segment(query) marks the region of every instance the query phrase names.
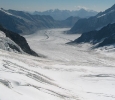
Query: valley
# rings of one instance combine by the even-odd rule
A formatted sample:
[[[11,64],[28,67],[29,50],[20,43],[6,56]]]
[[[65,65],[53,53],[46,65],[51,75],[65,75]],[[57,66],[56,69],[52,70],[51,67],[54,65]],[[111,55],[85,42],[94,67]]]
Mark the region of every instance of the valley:
[[[80,34],[67,34],[64,32],[70,29],[68,28],[57,28],[59,29],[54,29],[42,30],[35,33],[31,35],[26,35],[24,36],[32,49],[39,54],[39,53],[48,59],[55,61],[56,61],[74,64],[74,63],[80,65],[91,65],[92,63],[92,66],[99,64],[99,66],[110,66],[105,62],[111,62],[111,60],[105,59],[104,51],[98,52],[101,48],[97,49],[91,49],[92,45],[88,43],[79,44],[73,45],[71,45],[65,44],[74,40],[78,37],[80,37]],[[106,58],[109,57],[108,55]],[[103,63],[101,62],[102,60],[103,62]],[[99,62],[100,60],[100,64]],[[114,51],[114,48],[113,49]],[[108,51],[109,53],[109,50]],[[105,53],[106,55],[106,52]]]
[[[93,0],[42,0],[0,0],[0,100],[115,100],[115,0],[98,0],[99,1]]]
[[[40,55],[41,55],[41,57],[37,57],[31,56],[27,54],[23,54],[5,51],[4,50],[0,50],[0,90],[1,88],[0,95],[0,100],[93,100],[107,100],[114,100],[115,98],[114,90],[115,86],[115,65],[114,60],[115,62],[115,57],[113,56],[114,52],[104,51],[100,49],[90,50],[91,45],[87,44],[71,45],[65,44],[68,42],[72,41],[81,35],[76,34],[73,35],[69,34],[65,34],[65,31],[70,30],[67,28],[62,28],[60,29],[54,29],[42,30],[30,35],[24,35],[24,36],[32,49]]]
[[[56,81],[56,83],[64,88],[70,92],[67,94],[72,96],[68,99],[71,100],[92,100],[93,97],[93,100],[114,100],[115,98],[114,92],[115,84],[115,75],[114,71],[115,69],[115,65],[114,60],[115,62],[115,57],[113,56],[114,52],[115,51],[106,51],[99,49],[92,50],[90,44],[67,45],[66,43],[71,41],[75,39],[81,35],[76,34],[72,35],[68,34],[66,34],[63,32],[69,29],[61,28],[63,29],[52,29],[39,31],[34,34],[25,36],[29,44],[33,49],[36,52],[44,55],[44,59],[45,59],[42,63],[38,61],[38,63],[44,64],[45,66],[41,68],[42,67],[38,68],[42,70],[38,70],[41,72],[45,70],[45,75]]]

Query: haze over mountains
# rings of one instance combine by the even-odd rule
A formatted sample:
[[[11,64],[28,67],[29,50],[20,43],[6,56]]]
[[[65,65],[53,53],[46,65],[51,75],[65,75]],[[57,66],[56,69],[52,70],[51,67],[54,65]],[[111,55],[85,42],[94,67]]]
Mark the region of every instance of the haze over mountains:
[[[52,16],[55,20],[64,20],[71,16],[72,16],[76,17],[75,16],[82,18],[87,18],[91,16],[95,16],[98,12],[92,10],[88,10],[81,8],[81,9],[73,11],[67,10],[60,10],[58,9],[52,10],[53,9],[45,11],[42,12],[36,11],[32,14],[37,15],[35,14],[40,15],[48,15]]]

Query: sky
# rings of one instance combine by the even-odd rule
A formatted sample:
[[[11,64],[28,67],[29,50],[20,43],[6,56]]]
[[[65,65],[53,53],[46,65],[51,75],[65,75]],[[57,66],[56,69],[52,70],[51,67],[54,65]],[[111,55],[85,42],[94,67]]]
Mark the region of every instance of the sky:
[[[93,10],[100,12],[98,11],[103,11],[109,8],[113,5],[115,4],[115,0],[0,0],[0,8],[9,9],[19,10],[28,11],[43,11],[51,9],[55,9],[68,10],[76,10],[81,8]]]

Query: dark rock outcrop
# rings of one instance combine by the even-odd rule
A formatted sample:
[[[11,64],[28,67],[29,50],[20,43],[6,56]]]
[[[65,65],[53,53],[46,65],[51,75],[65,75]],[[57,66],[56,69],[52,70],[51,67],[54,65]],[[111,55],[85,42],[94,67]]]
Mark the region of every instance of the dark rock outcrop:
[[[115,43],[115,23],[113,24],[109,24],[101,29],[102,30],[96,31],[96,30],[84,33],[77,39],[70,43],[70,44],[75,43],[75,44],[78,43],[76,44],[81,43],[89,43],[94,44],[92,45],[99,44],[95,46],[98,47],[100,47],[113,44]]]
[[[23,36],[21,36],[18,34],[3,28],[4,27],[0,26],[0,31],[4,32],[7,38],[8,37],[9,38],[17,44],[24,52],[34,56],[38,56],[39,55],[32,50],[31,49],[28,44],[26,40]],[[16,50],[20,52],[20,51],[15,45],[9,44],[9,47]]]

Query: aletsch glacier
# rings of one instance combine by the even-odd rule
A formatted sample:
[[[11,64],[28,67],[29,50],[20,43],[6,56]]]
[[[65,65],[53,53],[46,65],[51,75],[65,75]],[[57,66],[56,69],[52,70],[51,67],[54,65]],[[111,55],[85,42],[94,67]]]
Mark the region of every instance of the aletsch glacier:
[[[77,34],[65,34],[66,31],[71,30],[67,28],[57,28],[51,29],[41,30],[33,34],[23,36],[27,39],[27,43],[25,39],[26,48],[27,46],[26,51],[21,40],[21,44],[20,48],[15,42],[20,43],[20,41],[9,39],[13,36],[6,37],[4,32],[7,32],[10,36],[13,32],[6,30],[3,32],[0,31],[0,63],[0,100],[93,100],[115,100],[115,94],[114,90],[115,86],[115,65],[114,61],[115,61],[114,53],[115,51],[114,44],[96,49],[92,49],[93,45],[86,43],[71,45],[65,44],[73,41],[81,35]],[[1,8],[1,15],[7,15],[10,19],[16,17],[9,13],[4,12],[5,10]],[[97,16],[96,19],[107,17],[103,13],[102,16]],[[36,55],[36,51],[40,57],[31,56],[32,54]],[[16,11],[10,10],[10,12],[14,13]],[[27,28],[28,32],[32,29]],[[30,14],[24,13],[28,15],[32,17]],[[28,43],[32,49],[29,48]],[[24,49],[27,53],[23,52]],[[19,17],[17,21],[19,21]],[[11,23],[8,25],[12,25]],[[30,52],[28,53],[28,49]],[[19,36],[15,37],[18,38]],[[7,26],[7,22],[6,23]]]
[[[115,64],[114,63],[115,57],[110,55],[113,53],[108,54],[107,56],[105,52],[101,53],[98,48],[98,50],[93,51],[89,49],[90,45],[88,44],[82,44],[75,46],[64,44],[73,40],[77,37],[79,37],[79,35],[75,35],[65,34],[62,32],[67,30],[69,29],[49,29],[51,30],[46,30],[40,31],[32,35],[29,35],[25,36],[30,46],[37,52],[44,55],[43,58],[40,58],[27,55],[18,54],[11,52],[0,50],[0,89],[3,91],[0,91],[0,99],[3,100],[22,100],[26,99],[31,100],[39,100],[37,99],[44,100],[92,100],[92,98],[95,100],[114,100],[115,96],[114,94],[115,82],[115,74],[114,72],[115,68]]]
[[[76,100],[78,99],[85,100],[91,100],[93,97],[94,99],[95,100],[99,99],[98,100],[102,99],[103,100],[114,99],[114,81],[115,83],[114,76],[115,76],[114,72],[114,68],[115,64],[114,63],[115,57],[111,55],[115,53],[113,52],[112,53],[112,49],[107,51],[101,51],[100,53],[100,49],[92,50],[90,49],[91,45],[89,44],[81,44],[73,46],[74,45],[70,45],[64,44],[73,40],[77,37],[79,37],[79,35],[75,35],[65,34],[62,32],[69,30],[67,29],[51,29],[49,30],[44,30],[29,36],[25,36],[30,46],[38,53],[44,54],[47,57],[45,58],[51,60],[50,65],[51,66],[47,66],[46,64],[47,71],[52,71],[51,73],[47,72],[47,76],[49,76],[53,79],[63,87],[70,91],[70,95],[72,93]],[[72,100],[72,99],[73,98],[69,99]],[[114,47],[113,50],[114,51]],[[109,52],[110,50],[110,54]]]

